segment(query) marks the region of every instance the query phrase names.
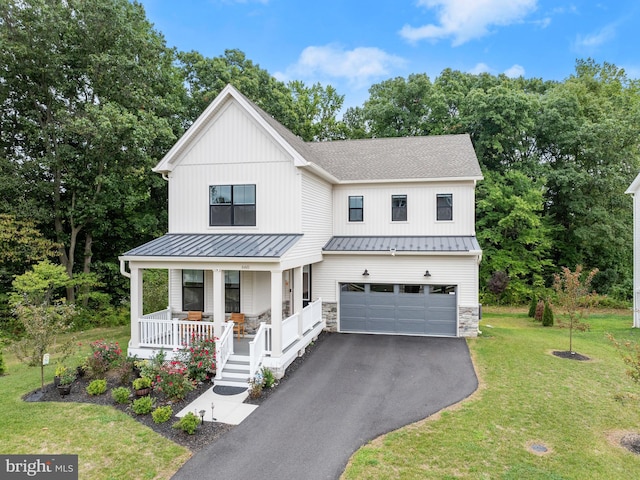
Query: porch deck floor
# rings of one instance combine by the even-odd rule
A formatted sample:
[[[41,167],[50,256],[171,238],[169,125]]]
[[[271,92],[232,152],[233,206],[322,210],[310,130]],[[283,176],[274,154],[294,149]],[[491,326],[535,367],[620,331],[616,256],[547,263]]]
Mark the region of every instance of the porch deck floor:
[[[254,340],[254,335],[246,335],[243,337],[238,338],[238,337],[234,335],[234,354],[239,355],[248,356],[250,351],[249,347],[249,343]]]

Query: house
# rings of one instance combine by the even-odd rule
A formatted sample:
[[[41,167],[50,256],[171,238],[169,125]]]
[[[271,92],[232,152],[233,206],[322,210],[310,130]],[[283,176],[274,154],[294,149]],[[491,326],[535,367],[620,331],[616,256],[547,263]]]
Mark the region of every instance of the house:
[[[398,335],[477,336],[480,311],[478,296],[478,266],[482,253],[475,236],[475,184],[483,177],[468,135],[392,138],[305,143],[230,85],[225,88],[153,170],[169,183],[169,233],[120,256],[122,274],[131,278],[131,340],[128,352],[144,358],[160,348],[178,348],[190,333],[214,333],[219,339],[218,367],[236,359],[232,326],[227,320],[231,312],[243,312],[251,339],[247,374],[252,375],[261,364],[269,367],[279,376],[321,330]],[[143,314],[142,283],[144,269],[167,269],[169,277],[169,305],[166,311]],[[203,311],[203,322],[185,319],[187,311]]]
[[[633,327],[640,328],[640,195],[638,194],[640,190],[640,173],[634,180],[625,192],[633,196],[633,233],[634,237],[633,246],[634,255],[633,266]]]

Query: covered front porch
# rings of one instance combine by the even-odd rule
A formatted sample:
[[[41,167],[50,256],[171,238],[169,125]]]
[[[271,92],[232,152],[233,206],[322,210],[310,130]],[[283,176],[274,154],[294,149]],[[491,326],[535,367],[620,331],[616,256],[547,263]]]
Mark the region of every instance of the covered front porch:
[[[204,235],[168,234],[147,244],[132,250],[120,257],[122,274],[130,278],[131,300],[131,337],[127,354],[141,358],[149,358],[162,349],[170,357],[179,350],[189,346],[192,336],[216,337],[218,381],[231,381],[237,376],[244,382],[263,366],[270,368],[278,378],[284,375],[285,369],[324,328],[321,299],[311,299],[309,265],[319,259],[305,258],[286,259],[285,253],[299,239],[300,235]],[[144,272],[149,269],[164,269],[168,271],[168,307],[161,311],[146,313],[143,306]],[[238,354],[238,342],[243,340],[242,335],[236,336],[229,318],[232,312],[241,313],[251,322],[247,337],[249,350],[247,355]],[[201,312],[202,320],[189,320],[186,314],[191,311]]]
[[[170,308],[142,316],[138,322],[138,345],[134,346],[130,341],[127,354],[141,358],[150,358],[162,349],[170,359],[178,350],[190,347],[191,339],[203,337],[215,337],[217,366],[215,381],[220,385],[245,386],[248,379],[253,377],[263,366],[271,369],[277,377],[283,376],[286,369],[297,357],[303,354],[306,347],[318,336],[325,326],[322,316],[322,300],[318,299],[308,305],[299,312],[288,317],[282,321],[281,336],[281,351],[277,356],[273,348],[274,343],[274,330],[272,324],[262,322],[255,334],[242,336],[233,333],[233,322],[224,322],[221,336],[215,335],[215,323],[208,321],[190,321],[173,316]]]

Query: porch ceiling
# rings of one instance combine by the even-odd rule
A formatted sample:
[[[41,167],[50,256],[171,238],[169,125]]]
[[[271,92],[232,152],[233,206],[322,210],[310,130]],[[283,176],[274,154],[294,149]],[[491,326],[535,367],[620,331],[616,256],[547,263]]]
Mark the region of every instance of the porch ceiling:
[[[481,252],[480,247],[475,236],[333,236],[323,248],[323,252],[388,252],[392,250],[399,252],[422,252],[426,253],[433,252]]]
[[[301,238],[303,234],[182,234],[170,233],[135,248],[123,254],[123,258],[132,257],[204,257],[209,258],[213,257],[238,258],[279,258],[284,254]]]

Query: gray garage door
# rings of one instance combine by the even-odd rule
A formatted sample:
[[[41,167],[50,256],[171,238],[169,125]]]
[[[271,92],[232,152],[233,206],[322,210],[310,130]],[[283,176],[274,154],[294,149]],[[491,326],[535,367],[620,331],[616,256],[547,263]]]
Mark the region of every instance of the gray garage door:
[[[410,285],[388,284],[345,283],[341,285],[340,302],[340,331],[347,332],[387,333],[444,336],[457,336],[456,304],[456,287],[451,285]]]

